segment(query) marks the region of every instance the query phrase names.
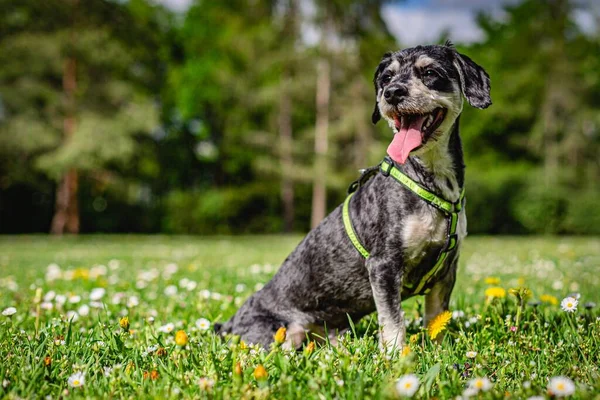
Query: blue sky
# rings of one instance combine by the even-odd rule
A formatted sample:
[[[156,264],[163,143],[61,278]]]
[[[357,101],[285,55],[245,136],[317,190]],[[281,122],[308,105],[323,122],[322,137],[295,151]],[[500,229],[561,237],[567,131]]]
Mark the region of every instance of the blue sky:
[[[450,31],[450,39],[456,42],[468,43],[482,39],[482,34],[475,21],[475,15],[477,11],[482,11],[490,12],[500,18],[502,17],[502,4],[514,2],[517,0],[407,0],[385,6],[382,13],[390,31],[402,45],[410,45],[435,43],[443,31]],[[595,26],[594,18],[589,14],[582,12],[577,12],[575,17],[580,26],[586,31],[593,31]],[[184,12],[193,0],[154,0],[161,3],[176,11]],[[600,1],[594,0],[581,0],[584,2],[589,1],[590,6],[596,4],[596,11],[600,12],[598,5]]]

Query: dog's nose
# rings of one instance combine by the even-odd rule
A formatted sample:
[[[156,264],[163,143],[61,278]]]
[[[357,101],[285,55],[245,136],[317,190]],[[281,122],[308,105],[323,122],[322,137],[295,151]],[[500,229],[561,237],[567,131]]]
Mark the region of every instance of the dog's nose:
[[[401,85],[395,85],[387,88],[384,92],[384,97],[387,102],[393,105],[396,105],[402,101],[408,95],[408,91],[406,87]]]

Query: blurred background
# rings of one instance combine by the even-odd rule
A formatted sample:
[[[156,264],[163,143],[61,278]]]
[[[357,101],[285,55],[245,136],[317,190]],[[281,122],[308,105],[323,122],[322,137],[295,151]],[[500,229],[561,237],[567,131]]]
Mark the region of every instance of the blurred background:
[[[209,234],[305,232],[344,199],[347,185],[358,176],[357,169],[379,163],[392,136],[386,124],[372,126],[369,119],[374,105],[373,72],[384,52],[418,44],[435,44],[451,38],[459,50],[486,68],[492,79],[493,106],[483,112],[466,106],[460,123],[467,164],[469,233],[495,234],[551,233],[556,234],[600,234],[600,1],[536,0],[513,1],[463,0],[390,1],[375,0],[0,0],[0,233],[50,232],[55,233],[123,232]]]

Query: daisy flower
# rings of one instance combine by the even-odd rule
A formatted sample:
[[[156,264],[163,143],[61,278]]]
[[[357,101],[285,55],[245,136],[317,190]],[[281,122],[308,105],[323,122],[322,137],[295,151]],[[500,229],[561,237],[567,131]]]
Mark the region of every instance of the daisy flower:
[[[492,387],[493,386],[489,379],[486,377],[480,377],[470,380],[469,383],[468,388],[471,389],[475,390],[476,392],[485,391],[489,391]]]
[[[506,295],[506,291],[504,288],[500,287],[490,287],[486,289],[484,293],[486,297],[491,298],[504,298]]]
[[[577,308],[578,302],[577,298],[571,297],[565,297],[561,302],[561,308],[566,312],[575,312]]]
[[[91,301],[97,301],[101,300],[104,296],[106,292],[107,291],[103,288],[94,288],[90,293],[89,297]]]
[[[528,400],[543,400],[547,399],[543,396],[532,396],[528,398],[526,399]]]
[[[84,385],[85,383],[85,373],[81,372],[76,372],[68,378],[68,385],[72,387],[80,387]]]
[[[474,359],[477,355],[478,353],[475,351],[467,351],[466,353],[466,357],[469,358]]]
[[[395,386],[397,391],[400,396],[407,397],[412,397],[417,391],[419,387],[419,380],[417,376],[413,374],[408,374],[403,376],[398,379]]]
[[[572,395],[575,391],[575,386],[574,382],[570,379],[566,377],[562,376],[558,376],[550,379],[549,383],[547,387],[549,393],[553,396],[560,397],[564,397]]]
[[[168,324],[163,325],[158,328],[159,331],[165,333],[170,333],[175,329],[175,325],[172,323],[166,323]]]
[[[2,315],[10,317],[16,313],[17,311],[15,307],[8,307],[2,311]]]
[[[209,329],[211,324],[210,321],[204,318],[199,318],[195,323],[196,327],[201,330],[205,331]]]
[[[451,319],[452,313],[447,310],[437,315],[434,319],[429,322],[427,329],[431,339],[435,339],[439,334],[445,330],[447,325]]]

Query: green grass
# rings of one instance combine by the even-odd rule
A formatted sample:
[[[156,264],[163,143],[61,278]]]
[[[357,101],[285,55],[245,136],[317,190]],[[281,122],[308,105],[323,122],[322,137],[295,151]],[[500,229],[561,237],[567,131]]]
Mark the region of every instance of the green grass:
[[[434,344],[418,323],[423,306],[422,298],[403,303],[407,318],[410,355],[388,357],[377,350],[376,317],[365,318],[335,346],[318,345],[313,353],[288,353],[278,348],[265,352],[245,347],[233,338],[223,340],[195,326],[198,318],[223,322],[260,285],[266,283],[301,237],[256,236],[246,237],[87,236],[76,238],[22,237],[0,237],[0,311],[12,306],[18,310],[12,317],[0,316],[0,398],[67,397],[188,398],[396,398],[396,379],[412,372],[419,377],[420,387],[415,397],[454,398],[461,395],[474,377],[487,377],[493,384],[492,390],[478,394],[480,398],[523,398],[547,394],[548,378],[565,375],[576,383],[574,398],[599,398],[600,314],[597,307],[586,309],[586,302],[600,303],[600,240],[596,238],[468,238],[462,251],[458,280],[450,308],[465,315],[450,321],[442,345]],[[528,287],[534,295],[525,302],[517,325],[518,304],[514,296],[486,300],[487,278],[497,278],[502,288]],[[557,305],[535,303],[543,295],[554,295],[559,301],[574,291],[581,295],[576,313],[566,313]],[[89,304],[92,288],[106,288],[103,308],[91,308],[70,323],[66,314]],[[51,291],[68,298],[60,307],[60,295],[51,300],[52,310],[41,309],[35,301],[37,287],[45,297]],[[75,389],[68,384],[69,377],[79,371],[85,373],[85,384]],[[190,339],[184,348],[175,344],[175,332],[183,329]],[[257,380],[253,373],[258,365],[264,365],[269,377]],[[128,315],[131,333],[119,327],[120,317]],[[176,326],[171,333],[160,332],[160,327],[171,322]],[[50,264],[57,264],[61,270],[52,277]],[[466,357],[467,351],[478,352],[474,359]]]

